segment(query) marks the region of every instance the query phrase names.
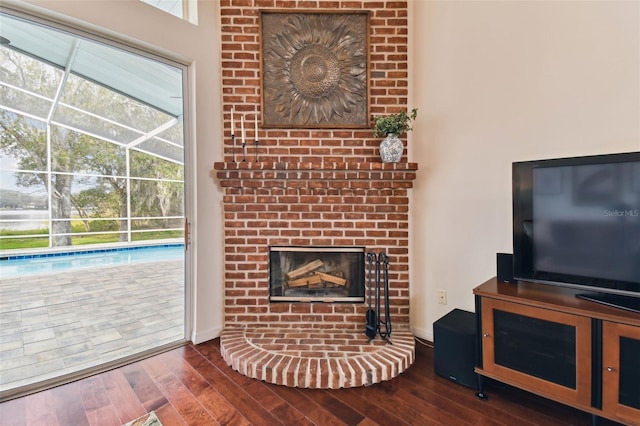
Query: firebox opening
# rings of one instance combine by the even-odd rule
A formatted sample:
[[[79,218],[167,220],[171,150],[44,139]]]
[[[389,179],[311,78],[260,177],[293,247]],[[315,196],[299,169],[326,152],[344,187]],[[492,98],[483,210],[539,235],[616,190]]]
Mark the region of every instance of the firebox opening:
[[[270,301],[285,302],[364,302],[365,266],[365,249],[361,247],[309,247],[275,246],[270,248],[269,282],[270,294]]]

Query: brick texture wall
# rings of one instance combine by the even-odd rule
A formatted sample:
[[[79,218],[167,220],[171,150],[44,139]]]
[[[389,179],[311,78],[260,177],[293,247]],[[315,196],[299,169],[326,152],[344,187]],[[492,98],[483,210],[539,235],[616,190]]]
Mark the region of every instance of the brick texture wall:
[[[370,108],[373,116],[407,109],[407,3],[387,1],[310,1],[222,0],[220,4],[222,24],[222,70],[225,137],[223,161],[214,164],[217,178],[224,192],[225,274],[225,326],[262,326],[270,324],[280,327],[339,328],[364,331],[365,303],[268,303],[268,254],[270,245],[312,246],[317,245],[365,246],[367,251],[385,251],[390,257],[390,282],[391,316],[395,327],[409,327],[408,243],[409,193],[418,165],[403,161],[393,164],[381,164],[378,152],[379,139],[373,138],[371,129],[259,129],[259,161],[255,161],[254,144],[248,145],[244,163],[237,144],[231,146],[230,115],[233,106],[237,116],[244,113],[250,124],[244,123],[252,139],[254,113],[259,112],[261,83],[260,68],[259,9],[299,10],[324,9],[370,10]]]
[[[253,138],[253,122],[256,113],[260,113],[261,65],[259,31],[260,10],[318,10],[337,9],[370,11],[370,77],[369,86],[371,115],[375,116],[407,109],[408,82],[407,41],[407,1],[297,1],[275,0],[221,0],[222,71],[223,103],[225,130],[224,161],[232,161],[233,154],[230,123],[232,106],[236,112],[235,120],[242,114],[248,122],[248,137]],[[309,162],[379,161],[378,151],[379,139],[373,138],[371,129],[259,129],[259,160],[279,162]],[[256,158],[252,143],[247,150],[247,160]]]

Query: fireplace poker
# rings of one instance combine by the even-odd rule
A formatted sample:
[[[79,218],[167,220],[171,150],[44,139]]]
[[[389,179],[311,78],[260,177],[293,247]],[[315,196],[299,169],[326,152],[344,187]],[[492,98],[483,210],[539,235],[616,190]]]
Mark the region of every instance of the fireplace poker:
[[[368,278],[368,309],[366,313],[366,324],[365,333],[369,338],[369,342],[374,339],[377,333],[377,328],[376,313],[372,305],[372,297],[373,289],[372,276],[374,272],[373,269],[373,260],[375,257],[375,253],[367,252],[368,270],[369,271]]]
[[[388,282],[388,256],[381,251],[376,258],[376,296],[375,294],[376,302],[376,333],[380,335],[387,343],[392,344],[392,343],[389,339],[391,332],[391,324],[389,318],[389,305]],[[381,277],[381,265],[385,265],[384,278],[384,289],[385,293],[384,300],[385,304],[384,309],[385,309],[384,318],[384,332],[383,329],[381,310],[381,284],[382,286]]]
[[[384,323],[382,323],[380,316],[378,316],[379,326],[379,331],[382,338],[390,344],[393,344],[389,339],[391,334],[392,328],[389,309],[390,310],[389,282],[389,257],[384,253],[380,253],[380,257],[382,257],[382,262],[384,265],[384,309],[385,313],[384,318]],[[384,327],[384,331],[382,330]]]

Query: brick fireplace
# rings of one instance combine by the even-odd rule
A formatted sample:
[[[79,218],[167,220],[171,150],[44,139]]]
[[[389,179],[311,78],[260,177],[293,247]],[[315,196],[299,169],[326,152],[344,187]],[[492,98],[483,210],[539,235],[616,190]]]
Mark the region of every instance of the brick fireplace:
[[[227,363],[246,376],[283,385],[316,388],[337,388],[372,384],[395,377],[411,365],[415,347],[409,327],[409,192],[416,176],[417,164],[406,162],[406,154],[400,163],[382,164],[378,152],[379,139],[373,138],[371,129],[331,129],[263,128],[260,124],[257,133],[252,128],[260,112],[261,68],[259,33],[260,10],[340,9],[369,11],[369,111],[373,116],[407,110],[407,2],[354,0],[350,1],[221,0],[222,76],[224,123],[223,160],[214,164],[216,178],[223,192],[225,291],[225,329],[221,336],[221,350]],[[389,276],[390,316],[393,323],[392,346],[379,338],[370,343],[364,332],[367,304],[361,299],[335,303],[329,299],[306,301],[271,301],[269,293],[269,257],[271,247],[360,247],[367,252],[385,251],[390,257]],[[240,115],[249,123],[248,143],[243,151],[238,143],[232,144],[230,122],[232,106],[237,120]]]
[[[340,376],[324,379],[338,387],[372,383],[374,376],[382,380],[397,375],[412,363],[414,346],[409,327],[408,239],[409,193],[418,166],[414,163],[383,164],[379,162],[361,163],[299,163],[241,162],[237,163],[215,163],[218,181],[223,189],[225,248],[225,329],[221,341],[223,356],[235,368],[250,376],[270,381],[267,372],[274,353],[297,354],[297,359],[307,359],[301,353],[305,352],[315,359],[325,359],[328,353],[334,353],[340,359],[346,349],[359,356],[370,354],[381,357],[370,366],[357,364],[364,372],[350,382],[340,381]],[[269,301],[269,269],[270,247],[360,247],[369,252],[383,251],[389,255],[389,314],[394,328],[392,342],[398,335],[398,344],[386,345],[378,339],[370,345],[364,333],[367,304],[362,300],[352,303],[335,303],[319,301],[314,303]],[[282,382],[284,374],[271,377],[275,383],[312,387],[322,382],[314,376],[300,378],[296,372],[289,382]],[[394,355],[386,358],[376,352],[383,350],[393,351]],[[371,368],[379,372],[366,376]]]

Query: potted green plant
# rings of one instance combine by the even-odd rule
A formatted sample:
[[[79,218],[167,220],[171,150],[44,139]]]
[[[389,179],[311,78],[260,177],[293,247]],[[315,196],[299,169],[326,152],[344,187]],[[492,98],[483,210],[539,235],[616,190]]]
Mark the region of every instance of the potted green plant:
[[[374,137],[385,136],[385,137],[390,134],[394,134],[398,137],[407,132],[412,130],[411,121],[416,119],[418,108],[414,108],[409,115],[406,110],[398,113],[384,116],[375,117],[375,121],[373,133]]]
[[[410,113],[403,111],[385,116],[374,117],[374,124],[373,133],[374,137],[385,136],[380,145],[380,154],[383,162],[396,162],[400,161],[404,147],[398,137],[412,130],[411,122],[416,119],[418,110],[415,107]]]

